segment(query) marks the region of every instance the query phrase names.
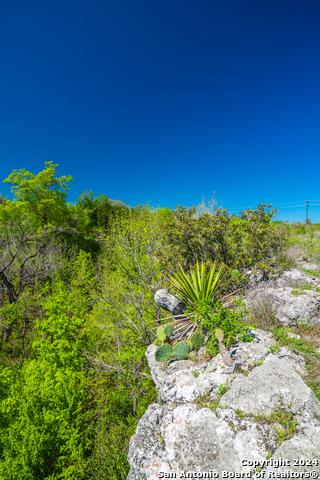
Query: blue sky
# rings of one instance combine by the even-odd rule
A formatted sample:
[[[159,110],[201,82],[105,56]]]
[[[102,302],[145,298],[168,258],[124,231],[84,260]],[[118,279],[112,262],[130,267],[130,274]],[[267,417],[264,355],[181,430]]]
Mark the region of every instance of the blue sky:
[[[3,180],[15,169],[25,168],[35,173],[43,169],[45,160],[59,164],[59,174],[74,176],[68,200],[73,202],[86,190],[93,190],[95,195],[103,194],[133,206],[151,201],[155,205],[173,207],[178,204],[192,206],[215,193],[216,199],[233,212],[267,202],[279,205],[278,219],[305,220],[305,207],[283,208],[307,203],[320,204],[320,2],[316,0],[270,0],[263,2],[244,0],[162,0],[157,2],[148,0],[87,0],[23,1],[12,0],[0,3],[0,175]],[[320,222],[320,205],[309,208],[309,218],[314,222]],[[11,198],[8,184],[1,184],[0,191]]]

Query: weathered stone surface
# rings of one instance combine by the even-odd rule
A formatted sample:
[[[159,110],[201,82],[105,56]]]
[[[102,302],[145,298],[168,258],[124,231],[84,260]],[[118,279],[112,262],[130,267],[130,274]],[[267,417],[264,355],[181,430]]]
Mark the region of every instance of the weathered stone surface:
[[[261,362],[266,358],[269,353],[269,348],[263,344],[259,342],[260,343],[255,343],[240,343],[238,348],[236,350],[236,355],[240,357],[244,363],[248,365],[249,369],[250,369],[257,363]]]
[[[154,296],[155,301],[160,307],[169,312],[175,315],[183,314],[186,309],[186,306],[180,301],[166,290],[165,289],[161,289],[156,292]]]
[[[299,264],[299,268],[307,270],[314,271],[316,272],[320,270],[320,266],[319,264],[311,263],[303,261],[302,262],[298,262]]]
[[[160,433],[161,422],[163,421],[164,409],[160,406],[156,404],[152,404],[140,420],[137,427],[135,435],[130,439],[128,461],[131,467],[127,480],[134,480],[157,479],[159,471],[170,472],[171,468],[167,460],[167,453],[164,444],[161,440]]]
[[[241,374],[227,375],[221,373],[224,366],[220,355],[201,365],[196,365],[187,360],[173,362],[165,369],[159,367],[154,359],[154,346],[149,347],[147,356],[152,373],[156,378],[165,403],[161,405],[151,405],[140,421],[135,435],[131,439],[128,459],[131,466],[128,480],[159,479],[159,472],[176,473],[178,479],[181,472],[191,471],[204,472],[212,470],[219,473],[221,478],[222,471],[245,472],[254,471],[253,467],[243,465],[243,460],[265,461],[270,451],[273,459],[288,458],[293,462],[293,458],[311,458],[320,460],[320,404],[310,389],[295,370],[304,368],[304,360],[292,353],[288,347],[281,347],[274,356],[267,350],[274,340],[265,332],[258,330],[254,332],[258,341],[237,346],[237,355],[246,356],[246,362],[264,361],[262,365],[254,367],[247,377]],[[280,407],[290,409],[297,419],[297,432],[278,446],[274,428],[282,425],[269,425],[264,422],[259,422],[251,416],[242,418],[235,413],[238,408],[246,414],[263,414],[268,416]],[[199,408],[194,402],[198,393],[209,393],[211,398],[217,395],[218,384],[229,382],[230,389],[218,400],[221,406],[216,413],[207,408]],[[263,467],[273,472],[273,466]],[[291,467],[291,471],[302,471]],[[197,372],[200,376],[194,376],[193,372]]]
[[[260,425],[253,419],[249,418],[239,419],[232,410],[224,410],[221,414],[220,418],[208,408],[198,409],[195,405],[187,404],[175,409],[171,414],[167,414],[163,407],[151,405],[146,413],[139,423],[139,430],[131,440],[128,459],[132,467],[127,480],[146,479],[158,480],[160,471],[167,472],[175,472],[178,479],[181,472],[194,471],[198,472],[215,471],[221,475],[222,471],[230,471],[249,472],[252,468],[242,465],[243,458],[250,460],[264,460],[270,450],[276,448],[276,441],[273,429],[267,425]],[[150,424],[150,414],[157,412],[157,423],[156,428]],[[149,442],[152,447],[145,454],[145,447]],[[157,438],[162,438],[163,442],[160,447],[157,443]]]
[[[156,361],[154,357],[156,346],[151,344],[146,353],[152,375],[164,405],[151,405],[140,421],[135,434],[131,439],[128,458],[131,468],[127,480],[154,480],[159,478],[159,472],[180,474],[189,471],[204,472],[212,470],[218,473],[221,479],[222,471],[245,473],[254,472],[254,467],[243,464],[243,460],[265,462],[271,451],[272,459],[290,459],[290,466],[263,465],[262,469],[268,472],[300,472],[311,471],[310,467],[293,465],[294,458],[311,458],[320,462],[320,403],[302,378],[307,374],[304,358],[294,353],[287,347],[280,348],[272,355],[269,348],[275,343],[272,334],[259,330],[252,332],[253,342],[240,342],[232,348],[232,352],[242,359],[247,375],[241,373],[225,374],[226,367],[220,354],[208,362],[196,363],[189,360],[173,361],[168,365]],[[316,324],[320,323],[319,310],[320,294],[314,291],[320,284],[320,279],[293,269],[277,278],[270,278],[264,273],[249,276],[249,295],[246,300],[248,306],[259,298],[268,300],[275,312],[276,318],[286,327],[306,320]],[[270,425],[253,417],[262,414],[268,416],[281,407],[292,412],[296,420],[296,432],[279,446],[275,428],[284,429],[281,425]],[[178,300],[165,291],[157,297],[157,303],[172,313],[177,314],[183,312],[183,307],[177,305]],[[202,395],[210,402],[217,398],[221,406],[215,412],[207,408],[200,408],[196,400]],[[225,383],[229,389],[219,398],[219,387]],[[307,285],[313,289],[294,292],[292,288]],[[311,469],[320,473],[319,464]],[[241,410],[244,416],[236,414]]]
[[[210,361],[197,364],[189,360],[171,361],[167,367],[165,363],[159,362],[155,360],[154,354],[157,348],[155,345],[150,345],[147,350],[146,355],[151,372],[152,377],[159,391],[162,401],[168,405],[176,405],[195,401],[201,395],[209,393],[212,399],[219,397],[219,387],[223,384],[230,382],[231,374],[223,373],[227,368],[220,353]],[[257,329],[254,333],[256,342],[245,343],[241,342],[231,350],[233,353],[241,357],[245,366],[250,369],[256,363],[265,359],[269,353],[269,347],[275,343],[272,335]]]
[[[241,410],[246,413],[252,413],[256,414],[261,413],[267,416],[277,409],[280,403],[289,408],[293,414],[298,415],[301,413],[320,420],[320,404],[309,387],[303,381],[300,375],[293,370],[288,361],[269,354],[262,365],[254,368],[250,374],[246,377],[242,375],[237,375],[230,388],[221,398],[220,403],[223,407]]]
[[[320,278],[304,273],[297,269],[292,269],[285,272],[281,275],[277,277],[268,274],[268,272],[264,272],[250,273],[246,287],[247,291],[251,292],[257,289],[271,288],[290,287],[297,287],[305,285],[316,287],[320,287]]]
[[[297,269],[292,269],[283,273],[275,282],[275,287],[297,287],[306,285],[311,286],[318,287],[320,284],[319,278],[307,274]]]
[[[289,470],[293,472],[306,472],[315,471],[320,474],[320,465],[307,466],[305,465],[295,465],[294,459],[301,459],[320,460],[320,427],[316,426],[310,425],[305,434],[298,433],[291,438],[283,442],[275,452],[272,457],[274,460],[289,459],[290,463],[290,466],[280,466],[276,468],[272,466],[268,466],[266,469],[267,472],[286,472]]]
[[[307,377],[307,372],[306,367],[305,360],[301,355],[297,355],[291,351],[289,347],[285,346],[280,348],[276,351],[274,355],[279,358],[285,360],[292,369],[298,373],[303,377]]]
[[[167,368],[166,365],[156,361],[154,357],[154,353],[157,347],[151,344],[146,353],[152,377],[160,393],[161,399],[167,405],[175,405],[195,401],[199,396],[210,392],[215,399],[218,395],[218,390],[220,385],[227,382],[227,380],[230,375],[221,373],[226,367],[220,354],[215,357],[211,362],[198,365],[189,360],[172,361]]]
[[[260,329],[257,329],[252,331],[253,335],[254,333],[254,338],[255,342],[259,343],[264,346],[268,348],[269,348],[276,343],[273,335],[271,332],[267,332]]]
[[[257,289],[251,292],[245,300],[246,305],[250,308],[250,305],[255,302],[263,301],[267,299],[271,302],[277,320],[285,326],[293,326],[300,322],[309,322],[313,324],[319,324],[320,322],[319,312],[320,300],[320,293],[310,290],[297,291],[297,295],[291,287],[284,287],[282,288],[277,288]]]

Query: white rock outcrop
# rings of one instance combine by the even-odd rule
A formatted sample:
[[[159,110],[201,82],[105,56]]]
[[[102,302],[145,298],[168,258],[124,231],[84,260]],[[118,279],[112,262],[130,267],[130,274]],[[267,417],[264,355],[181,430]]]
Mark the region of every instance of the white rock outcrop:
[[[171,362],[166,368],[154,359],[154,346],[150,346],[146,354],[152,375],[160,393],[163,405],[152,404],[140,421],[135,434],[131,439],[128,458],[131,467],[128,480],[159,479],[159,472],[167,475],[175,473],[179,479],[182,472],[217,472],[221,478],[222,471],[239,472],[252,476],[254,469],[251,462],[264,462],[271,454],[273,458],[292,458],[290,470],[297,473],[302,468],[293,466],[293,458],[312,458],[320,462],[320,403],[301,377],[306,373],[304,359],[294,353],[287,347],[279,348],[275,354],[269,353],[269,347],[275,342],[269,333],[258,330],[254,333],[256,341],[251,343],[239,343],[235,351],[244,361],[250,372],[247,376],[242,374],[222,374],[225,367],[220,354],[208,362],[197,365],[189,360]],[[279,446],[277,429],[285,428],[278,424],[272,425],[262,419],[261,415],[269,416],[279,408],[291,412],[296,422],[296,432]],[[195,400],[206,395],[208,403],[218,399],[220,407],[213,411],[209,408],[201,408]],[[230,388],[219,398],[220,385],[226,385]],[[263,465],[265,470],[275,471],[272,466]]]
[[[253,332],[253,342],[239,342],[231,351],[242,359],[245,371],[229,374],[220,353],[209,361],[195,362],[190,360],[172,361],[168,365],[157,362],[154,357],[156,346],[150,345],[146,353],[152,377],[158,390],[161,404],[152,404],[138,423],[135,435],[131,438],[128,457],[130,468],[127,480],[155,480],[159,478],[205,478],[197,474],[213,471],[222,479],[222,472],[238,472],[238,477],[254,478],[256,469],[261,469],[267,479],[275,475],[286,477],[288,471],[294,473],[315,471],[313,478],[320,474],[320,403],[303,379],[308,375],[304,358],[294,353],[287,347],[282,347],[272,354],[270,349],[276,342],[270,333],[257,330]],[[249,272],[247,307],[252,302],[267,300],[271,304],[279,323],[288,326],[304,321],[319,325],[320,294],[316,291],[320,286],[320,279],[293,269],[272,280],[264,273],[253,275]],[[156,303],[172,313],[183,313],[183,308],[173,296],[164,290],[155,294]],[[271,422],[271,416],[276,412],[289,416],[292,429],[290,434],[282,424]],[[314,462],[311,466],[293,464],[295,459],[308,459]],[[289,461],[289,466],[280,464],[284,459]],[[187,477],[186,472],[193,472],[192,476]]]

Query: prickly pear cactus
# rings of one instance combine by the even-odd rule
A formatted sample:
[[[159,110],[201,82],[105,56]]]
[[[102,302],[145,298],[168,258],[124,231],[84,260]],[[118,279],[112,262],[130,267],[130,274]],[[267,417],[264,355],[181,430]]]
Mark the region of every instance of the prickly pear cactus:
[[[189,340],[186,341],[186,342],[189,346],[190,350],[189,349],[190,353],[194,348],[194,347],[193,343]]]
[[[160,346],[161,346],[162,343],[160,339],[158,338],[157,338],[154,343],[155,345]]]
[[[198,350],[203,346],[205,339],[205,338],[204,334],[197,332],[191,336],[191,341],[194,346],[195,351],[196,350]]]
[[[171,346],[168,344],[163,344],[156,350],[155,355],[155,359],[160,362],[164,362],[170,360],[171,357],[173,352]]]
[[[166,336],[165,332],[164,327],[160,326],[161,327],[158,327],[157,331],[157,335],[159,339],[163,342],[165,340]]]
[[[164,332],[167,337],[170,338],[173,332],[174,328],[175,327],[171,324],[167,324],[164,328]]]
[[[173,346],[172,353],[173,357],[179,360],[187,358],[188,354],[189,354],[190,348],[187,342],[183,341],[182,341]]]
[[[223,329],[217,328],[215,331],[215,336],[219,342],[222,342],[224,338],[224,334],[222,330]]]

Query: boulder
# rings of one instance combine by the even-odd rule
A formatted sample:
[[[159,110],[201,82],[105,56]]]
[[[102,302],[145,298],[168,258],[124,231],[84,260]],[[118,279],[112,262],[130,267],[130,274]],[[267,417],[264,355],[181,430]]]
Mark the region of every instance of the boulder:
[[[251,271],[247,273],[249,276],[248,281],[246,287],[247,292],[251,292],[257,289],[273,288],[288,287],[293,287],[310,286],[315,288],[320,287],[320,278],[304,273],[297,269],[291,269],[286,271],[278,277],[270,275],[268,272],[261,272],[251,273]]]
[[[307,415],[320,420],[320,404],[309,387],[304,382],[301,377],[287,361],[272,354],[269,354],[261,366],[254,368],[248,376],[241,375],[237,375],[228,391],[224,394],[220,400],[220,404],[224,407],[242,411],[247,414],[251,413],[256,414],[263,414],[268,416],[277,409],[280,404],[289,409],[295,415]]]
[[[160,289],[155,293],[154,298],[154,299],[158,306],[169,312],[174,315],[176,315],[183,314],[186,309],[186,308],[185,304],[180,301],[166,290],[164,289]]]
[[[179,479],[182,472],[207,472],[211,471],[219,472],[221,477],[222,471],[236,471],[249,473],[252,468],[242,465],[244,458],[248,460],[265,460],[269,450],[276,447],[276,437],[271,427],[267,425],[259,426],[255,420],[250,418],[239,419],[232,410],[226,410],[218,416],[208,408],[198,409],[194,404],[187,404],[176,408],[171,414],[166,414],[165,409],[156,405],[151,405],[140,421],[137,434],[131,439],[128,460],[132,466],[127,480],[158,479],[160,472],[175,473]],[[158,423],[156,427],[153,420],[156,414]],[[151,446],[146,450],[146,444]]]
[[[308,322],[314,324],[319,324],[320,322],[319,312],[320,298],[320,293],[310,290],[297,291],[290,287],[283,287],[281,288],[263,288],[252,291],[244,300],[249,309],[254,302],[262,302],[267,300],[272,303],[272,308],[275,314],[276,319],[285,326],[293,326],[300,322]]]
[[[297,269],[292,269],[283,273],[275,282],[275,287],[298,287],[305,286],[320,287],[320,278],[309,275]]]

